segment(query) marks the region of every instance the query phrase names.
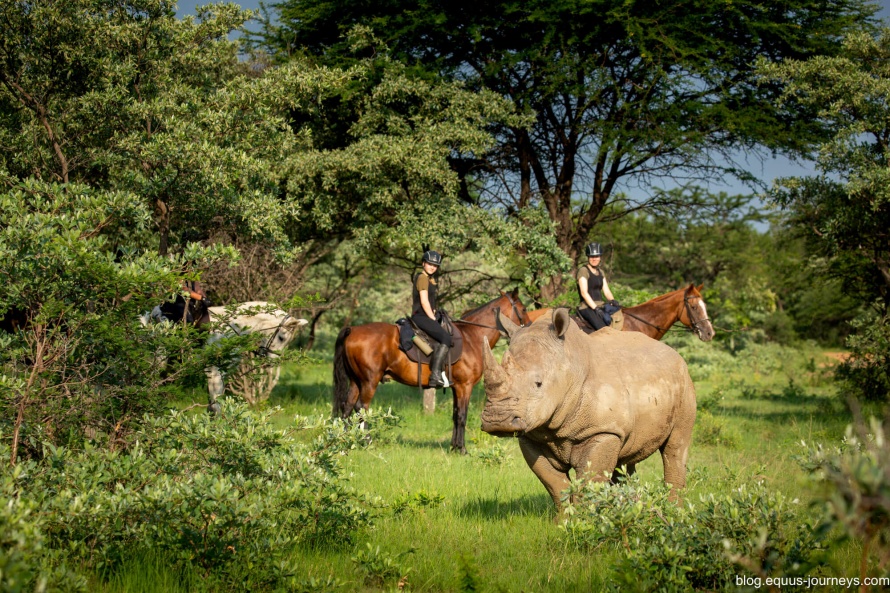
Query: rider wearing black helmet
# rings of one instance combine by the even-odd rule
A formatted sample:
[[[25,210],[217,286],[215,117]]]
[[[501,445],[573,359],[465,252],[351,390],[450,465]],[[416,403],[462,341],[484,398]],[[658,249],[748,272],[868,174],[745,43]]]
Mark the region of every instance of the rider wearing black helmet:
[[[437,273],[442,261],[442,255],[435,251],[428,250],[423,253],[422,264],[422,269],[413,279],[412,295],[413,303],[411,318],[415,325],[427,333],[438,342],[430,357],[430,374],[429,387],[448,387],[447,380],[444,376],[442,369],[445,358],[452,344],[452,337],[439,323],[437,319],[437,292],[438,286]]]
[[[581,301],[577,311],[596,331],[608,325],[602,317],[604,301],[614,301],[613,297],[604,274],[599,268],[602,254],[602,249],[600,243],[589,243],[584,250],[587,257],[587,264],[579,269],[577,276],[579,296]]]

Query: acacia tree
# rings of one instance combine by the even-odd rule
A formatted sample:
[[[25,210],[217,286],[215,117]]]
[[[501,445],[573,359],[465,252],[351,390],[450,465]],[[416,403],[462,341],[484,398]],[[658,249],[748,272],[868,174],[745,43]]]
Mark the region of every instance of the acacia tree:
[[[848,340],[855,355],[845,369],[862,394],[873,399],[886,399],[890,393],[890,233],[890,126],[888,118],[890,99],[890,29],[883,29],[878,36],[866,31],[847,36],[840,56],[786,61],[780,64],[761,63],[761,72],[766,79],[787,85],[785,101],[816,107],[819,116],[832,130],[832,137],[820,146],[817,163],[820,175],[814,177],[783,179],[773,193],[774,200],[789,211],[791,226],[807,239],[812,253],[823,258],[822,274],[842,280],[842,289],[870,310],[853,325],[859,331]]]
[[[269,21],[262,42],[282,58],[308,53],[324,63],[344,64],[357,57],[353,47],[339,36],[357,23],[368,26],[391,47],[395,57],[416,70],[466,82],[471,88],[488,89],[514,102],[519,113],[534,114],[531,126],[497,125],[498,149],[483,157],[453,158],[452,165],[461,176],[464,201],[503,207],[512,216],[540,206],[553,223],[559,247],[571,258],[577,258],[607,203],[624,200],[626,212],[672,202],[677,196],[655,191],[655,187],[728,175],[746,176],[737,164],[739,155],[760,151],[784,152],[805,149],[822,131],[803,106],[779,107],[775,102],[780,85],[756,85],[751,65],[759,55],[771,61],[836,53],[841,35],[868,20],[878,8],[864,0],[794,1],[770,4],[748,0],[730,3],[693,0],[666,2],[559,1],[499,2],[437,2],[426,0],[374,3],[351,0],[283,0],[277,4],[278,22]],[[544,294],[553,296],[554,284]]]

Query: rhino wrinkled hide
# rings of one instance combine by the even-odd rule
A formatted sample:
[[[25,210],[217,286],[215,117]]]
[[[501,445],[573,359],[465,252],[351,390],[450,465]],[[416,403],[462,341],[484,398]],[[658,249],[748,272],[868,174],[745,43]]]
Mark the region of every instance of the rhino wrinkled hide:
[[[498,320],[511,343],[500,365],[485,344],[484,369],[486,401],[482,416],[482,430],[497,436],[517,436],[524,458],[560,509],[561,492],[569,486],[568,472],[573,469],[580,478],[607,481],[617,467],[626,466],[630,475],[637,464],[660,449],[664,467],[664,479],[674,490],[685,487],[686,466],[696,412],[696,396],[684,359],[669,346],[636,332],[621,332],[606,328],[587,336],[580,330],[565,309],[559,309],[521,329],[507,319]]]

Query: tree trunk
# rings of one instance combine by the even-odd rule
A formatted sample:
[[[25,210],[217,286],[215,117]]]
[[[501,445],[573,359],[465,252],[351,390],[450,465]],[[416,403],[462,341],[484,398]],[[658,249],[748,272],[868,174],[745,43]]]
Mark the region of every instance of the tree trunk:
[[[169,207],[165,201],[157,198],[156,205],[159,216],[158,224],[159,228],[159,255],[166,256],[168,252],[169,246],[170,220],[170,211]]]

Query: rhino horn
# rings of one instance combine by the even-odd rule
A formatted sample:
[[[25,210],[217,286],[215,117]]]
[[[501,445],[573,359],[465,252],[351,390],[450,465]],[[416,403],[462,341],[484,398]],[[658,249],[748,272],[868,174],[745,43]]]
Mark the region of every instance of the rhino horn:
[[[505,372],[494,357],[487,339],[483,339],[483,363],[484,379],[486,387],[496,388],[505,383],[507,377]]]
[[[564,308],[557,308],[553,315],[553,324],[555,333],[558,338],[562,338],[568,330],[571,320],[569,314],[568,309]]]
[[[509,317],[505,316],[502,312],[498,311],[495,321],[498,329],[501,333],[506,335],[507,339],[510,340],[515,332],[520,327],[514,323]]]

